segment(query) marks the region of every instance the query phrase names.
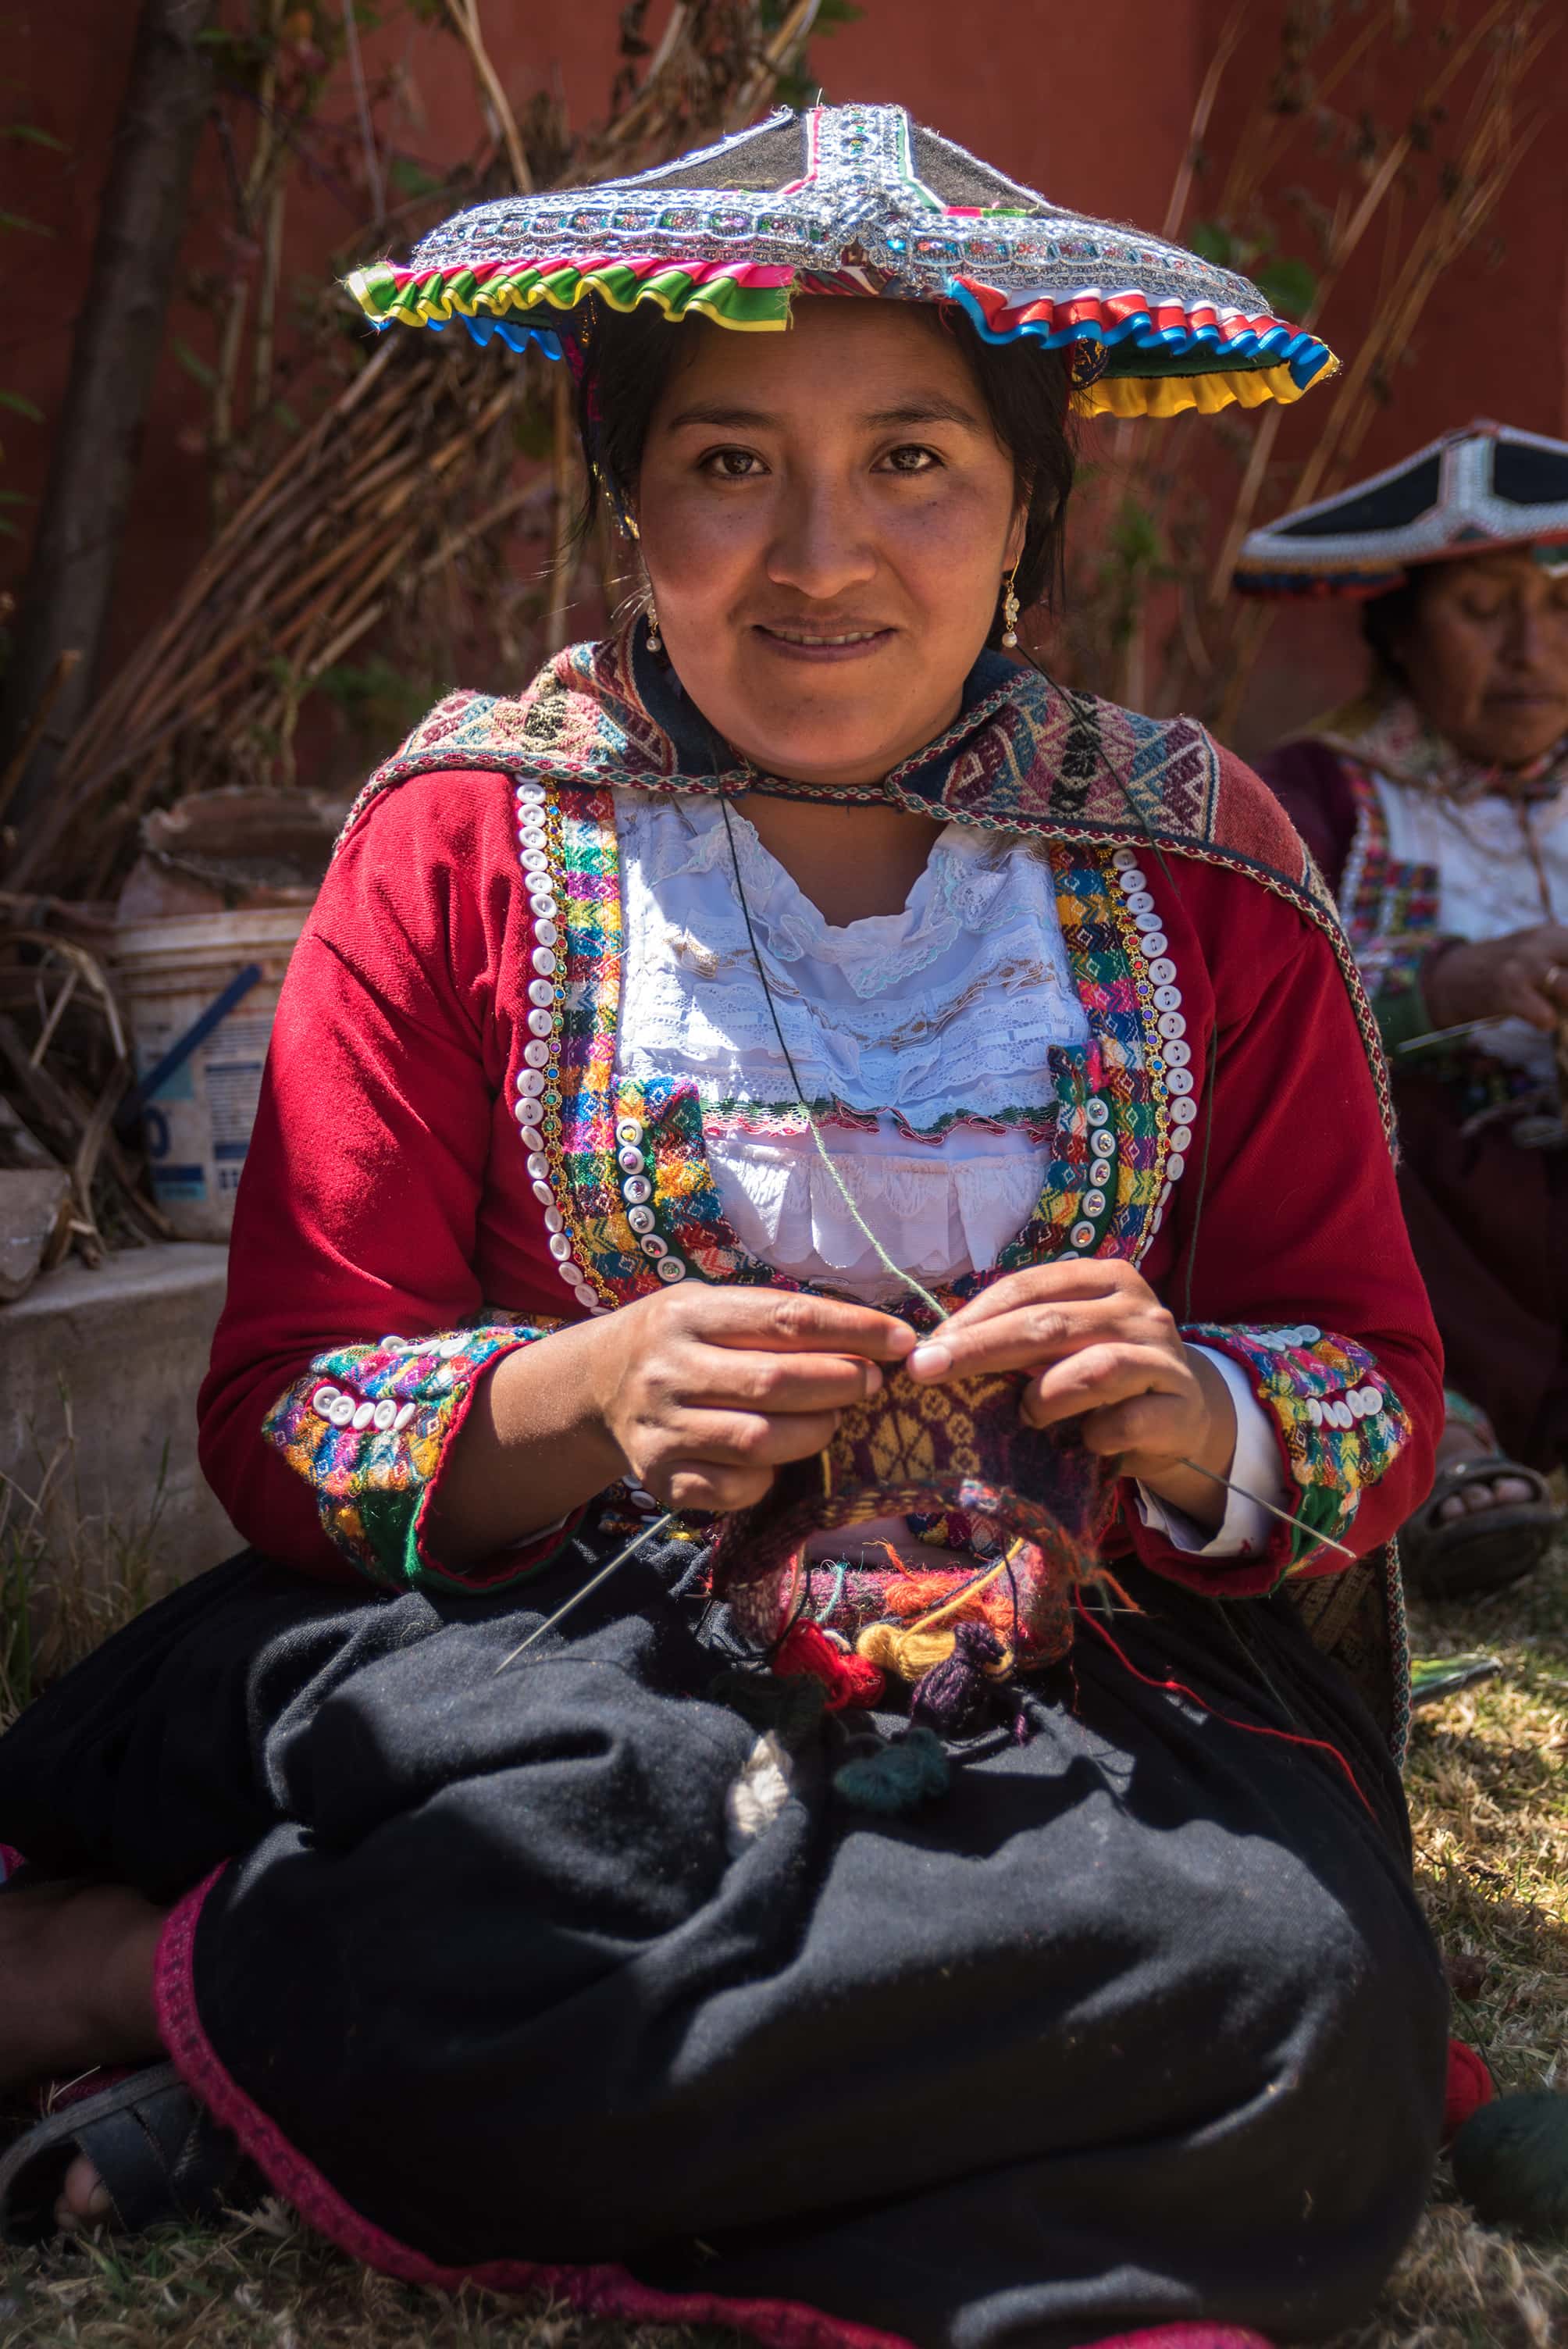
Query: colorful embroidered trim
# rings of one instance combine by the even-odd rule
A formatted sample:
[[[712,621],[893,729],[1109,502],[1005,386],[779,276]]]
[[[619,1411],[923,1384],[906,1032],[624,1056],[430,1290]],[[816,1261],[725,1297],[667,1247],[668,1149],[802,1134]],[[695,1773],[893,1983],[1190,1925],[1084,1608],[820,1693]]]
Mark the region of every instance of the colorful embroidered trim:
[[[497,1315],[475,1327],[419,1339],[385,1338],[377,1344],[349,1345],[320,1354],[274,1404],[263,1423],[263,1435],[311,1486],[326,1536],[370,1580],[389,1588],[503,1588],[532,1571],[556,1547],[556,1529],[479,1573],[450,1573],[429,1557],[423,1544],[422,1523],[447,1445],[459,1427],[481,1372],[501,1357],[547,1334],[557,1323],[510,1321]]]
[[[629,1301],[693,1275],[710,1281],[797,1287],[741,1247],[727,1221],[707,1160],[700,1104],[690,1084],[616,1078],[615,1044],[623,978],[623,916],[614,804],[610,792],[548,786],[525,777],[514,785],[521,858],[535,927],[521,1061],[511,1080],[529,1174],[560,1277],[589,1311]],[[1084,1052],[1059,1047],[1051,1059],[1059,1089],[1051,1128],[1054,1143],[1036,1212],[998,1259],[996,1273],[1036,1262],[1099,1253],[1140,1259],[1149,1247],[1181,1167],[1196,1110],[1175,967],[1134,852],[1121,848],[1054,857],[1055,878],[1073,976],[1095,1040]],[[960,1298],[995,1275],[975,1275],[954,1286]]]
[[[1162,417],[1297,400],[1333,360],[1325,344],[1271,316],[1219,316],[1211,305],[1150,302],[1138,291],[1105,298],[1090,288],[1060,298],[1019,296],[955,275],[944,288],[986,340],[1001,345],[1026,338],[1051,349],[1096,347],[1099,366],[1077,367],[1074,406],[1085,416]],[[535,345],[552,359],[562,356],[562,335],[546,324],[514,323],[541,312],[569,312],[593,295],[622,314],[650,302],[672,323],[691,312],[736,331],[786,329],[801,273],[765,264],[587,255],[478,263],[453,270],[414,271],[382,262],[351,274],[346,288],[377,327],[398,324],[440,331],[455,318],[481,347],[497,338],[516,352]],[[877,291],[854,272],[811,272],[811,291],[862,295]],[[1165,374],[1161,364],[1211,361],[1202,372]]]
[[[1372,776],[1365,767],[1346,761],[1346,770],[1357,803],[1356,826],[1341,884],[1340,903],[1346,932],[1372,998],[1406,994],[1418,988],[1420,967],[1437,941],[1439,915],[1439,878],[1436,866],[1397,860],[1390,855],[1387,823]]]
[[[998,1272],[1076,1256],[1106,1255],[1139,1261],[1150,1247],[1184,1161],[1172,1135],[1188,1133],[1194,1110],[1174,1104],[1193,1092],[1174,962],[1135,853],[1127,847],[1070,854],[1054,846],[1050,852],[1058,909],[1074,982],[1089,1023],[1092,1041],[1084,1054],[1062,1053],[1072,1077],[1059,1102],[1054,1147],[1035,1213],[998,1257]],[[1169,1062],[1161,1022],[1179,1049],[1180,1064]]]
[[[1290,1530],[1286,1574],[1338,1572],[1337,1555],[1322,1549],[1318,1537],[1344,1540],[1357,1515],[1361,1491],[1377,1483],[1410,1438],[1411,1425],[1403,1404],[1383,1379],[1373,1356],[1358,1343],[1311,1326],[1199,1324],[1181,1330],[1186,1341],[1213,1347],[1234,1359],[1250,1372],[1258,1399],[1273,1415],[1281,1433],[1287,1471],[1295,1488],[1295,1511],[1305,1523]]]

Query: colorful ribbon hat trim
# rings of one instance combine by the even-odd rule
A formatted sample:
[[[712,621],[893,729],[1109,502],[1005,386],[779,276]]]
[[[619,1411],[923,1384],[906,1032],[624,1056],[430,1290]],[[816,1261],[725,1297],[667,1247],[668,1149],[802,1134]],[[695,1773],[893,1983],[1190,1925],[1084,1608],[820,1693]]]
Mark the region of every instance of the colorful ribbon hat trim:
[[[1323,342],[1273,315],[1255,285],[1177,245],[1063,208],[992,170],[894,107],[851,106],[779,113],[717,145],[627,180],[488,204],[462,212],[424,239],[406,268],[384,262],[355,274],[348,286],[373,323],[442,327],[456,317],[475,338],[560,356],[577,308],[590,294],[623,312],[650,301],[673,321],[691,312],[738,331],[781,331],[796,294],[832,292],[960,304],[986,339],[1007,343],[1026,336],[1073,353],[1077,402],[1084,412],[1139,417],[1295,398],[1337,364]]]
[[[1481,419],[1444,435],[1395,466],[1253,532],[1243,541],[1233,576],[1236,588],[1251,596],[1373,596],[1404,585],[1414,566],[1511,548],[1536,547],[1549,568],[1568,566],[1568,444]]]

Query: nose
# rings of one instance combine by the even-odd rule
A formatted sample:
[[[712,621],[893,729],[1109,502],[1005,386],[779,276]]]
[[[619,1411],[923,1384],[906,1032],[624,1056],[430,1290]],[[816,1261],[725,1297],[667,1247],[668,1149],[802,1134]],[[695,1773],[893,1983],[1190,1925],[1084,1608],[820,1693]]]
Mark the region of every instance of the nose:
[[[1504,657],[1509,667],[1522,673],[1543,673],[1553,666],[1552,648],[1556,639],[1543,610],[1522,599],[1512,605],[1503,647]]]
[[[816,602],[829,602],[869,583],[877,574],[877,558],[864,515],[851,486],[824,471],[792,485],[794,492],[783,504],[768,556],[768,574],[772,584],[791,589]]]

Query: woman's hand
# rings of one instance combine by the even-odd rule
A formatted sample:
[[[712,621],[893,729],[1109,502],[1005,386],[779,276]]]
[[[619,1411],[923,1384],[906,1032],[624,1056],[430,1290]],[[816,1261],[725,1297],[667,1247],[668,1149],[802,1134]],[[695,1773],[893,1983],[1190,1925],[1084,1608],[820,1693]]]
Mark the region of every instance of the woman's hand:
[[[878,1363],[902,1361],[917,1341],[905,1324],[870,1308],[766,1288],[707,1287],[693,1282],[647,1298],[591,1325],[599,1347],[592,1387],[598,1418],[629,1474],[669,1508],[725,1513],[751,1506],[767,1495],[778,1465],[813,1455],[831,1441],[841,1411],[877,1393],[882,1381]]]
[[[1031,1372],[1020,1398],[1020,1414],[1037,1428],[1083,1414],[1082,1440],[1096,1454],[1119,1456],[1121,1470],[1204,1526],[1219,1525],[1226,1498],[1219,1485],[1181,1464],[1190,1462],[1221,1478],[1229,1474],[1236,1442],[1234,1407],[1224,1381],[1202,1350],[1184,1345],[1172,1317],[1134,1268],[1118,1259],[1095,1259],[1041,1267],[1006,1276],[985,1289],[919,1344],[907,1363],[911,1375],[921,1382],[1007,1370]]]
[[[1497,1016],[1516,1016],[1542,1030],[1551,1030],[1568,1011],[1568,926],[1545,923],[1494,939],[1449,945],[1436,952],[1422,976],[1422,990],[1434,1028],[1443,1028]]]

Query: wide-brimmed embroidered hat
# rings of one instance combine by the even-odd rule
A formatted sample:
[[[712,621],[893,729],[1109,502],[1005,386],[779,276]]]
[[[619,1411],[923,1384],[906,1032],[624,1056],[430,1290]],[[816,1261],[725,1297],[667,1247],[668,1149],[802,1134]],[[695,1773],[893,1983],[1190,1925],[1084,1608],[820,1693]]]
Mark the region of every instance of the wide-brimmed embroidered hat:
[[[1413,567],[1508,548],[1538,547],[1550,568],[1568,566],[1568,444],[1481,419],[1442,436],[1398,465],[1252,533],[1243,542],[1233,577],[1240,592],[1257,596],[1375,596],[1405,584]]]
[[[960,305],[989,341],[1030,337],[1070,352],[1079,411],[1131,417],[1294,400],[1336,363],[1322,341],[1278,318],[1252,283],[1168,242],[1055,205],[890,106],[850,105],[781,112],[724,141],[629,179],[485,204],[461,212],[423,240],[407,266],[378,263],[350,278],[349,287],[373,322],[444,327],[456,317],[477,340],[523,348],[531,341],[558,357],[590,295],[621,311],[652,302],[672,321],[692,314],[743,332],[784,329],[795,295],[868,295]]]

